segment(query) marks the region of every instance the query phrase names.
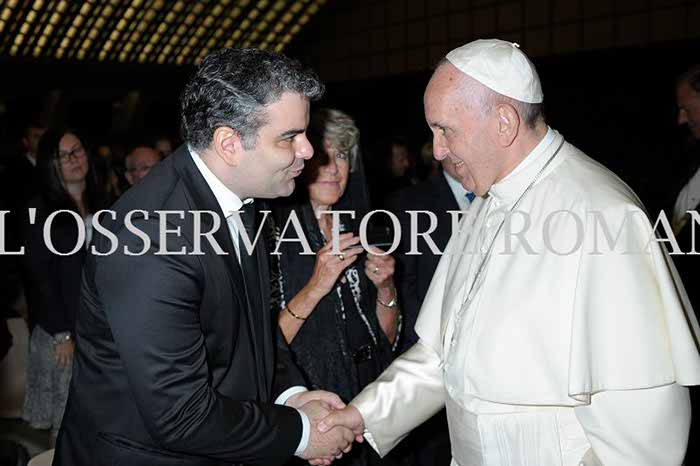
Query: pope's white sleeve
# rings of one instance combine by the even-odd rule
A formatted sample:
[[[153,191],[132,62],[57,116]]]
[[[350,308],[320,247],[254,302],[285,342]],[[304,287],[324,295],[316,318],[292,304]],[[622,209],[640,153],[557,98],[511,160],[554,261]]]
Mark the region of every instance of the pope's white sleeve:
[[[688,388],[677,384],[648,389],[608,391],[596,393],[592,396],[590,405],[575,408],[575,412],[586,433],[596,457],[602,465],[635,466],[682,465],[686,450],[690,423],[690,404]]]
[[[366,431],[365,437],[381,457],[385,456],[413,429],[429,419],[445,405],[445,393],[440,359],[433,349],[423,344],[419,341],[389,366],[376,381],[366,387],[350,404],[359,410],[365,423]]]

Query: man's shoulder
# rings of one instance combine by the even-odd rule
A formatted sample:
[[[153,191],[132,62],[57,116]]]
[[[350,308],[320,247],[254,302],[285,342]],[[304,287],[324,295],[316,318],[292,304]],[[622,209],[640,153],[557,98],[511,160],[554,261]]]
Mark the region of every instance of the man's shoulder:
[[[178,195],[178,188],[184,188],[183,176],[176,166],[177,161],[173,156],[165,159],[153,168],[145,178],[125,192],[113,206],[112,209],[118,212],[125,212],[136,209],[148,211],[165,210],[175,207],[187,207],[178,205],[185,201]]]
[[[388,205],[410,210],[411,206],[417,204],[428,204],[433,203],[438,204],[440,199],[438,194],[442,194],[441,183],[447,184],[443,174],[438,174],[423,181],[413,186],[403,188],[391,194],[388,198]],[[449,186],[445,187],[449,190]]]

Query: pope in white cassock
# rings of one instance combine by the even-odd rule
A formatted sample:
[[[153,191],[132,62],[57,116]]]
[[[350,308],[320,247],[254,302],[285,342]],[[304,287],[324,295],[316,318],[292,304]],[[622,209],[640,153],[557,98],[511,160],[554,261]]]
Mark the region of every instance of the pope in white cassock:
[[[421,340],[397,360],[343,410],[333,412],[320,424],[321,431],[340,423],[363,435],[380,455],[384,456],[410,431],[446,405],[455,466],[681,465],[688,441],[690,406],[687,385],[700,384],[700,359],[697,345],[698,325],[681,284],[665,250],[656,239],[639,198],[617,176],[564,140],[562,135],[547,126],[540,110],[543,96],[536,69],[515,44],[497,40],[479,40],[451,51],[437,68],[424,94],[425,116],[434,136],[434,157],[454,160],[463,186],[479,196],[453,236],[438,267],[415,328]]]

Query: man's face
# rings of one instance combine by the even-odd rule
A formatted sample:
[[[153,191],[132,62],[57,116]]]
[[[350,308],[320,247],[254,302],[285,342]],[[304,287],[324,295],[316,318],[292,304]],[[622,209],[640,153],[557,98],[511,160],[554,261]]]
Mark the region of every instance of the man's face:
[[[425,116],[433,134],[433,148],[434,156],[439,162],[447,158],[454,164],[454,171],[465,189],[479,196],[486,194],[496,179],[498,171],[495,154],[495,144],[491,143],[489,117],[482,115],[479,110],[467,108],[465,97],[458,90],[464,78],[459,70],[449,63],[439,67],[434,74],[429,83],[424,95]]]
[[[299,94],[286,91],[278,101],[266,107],[267,122],[258,132],[256,146],[251,150],[246,150],[239,167],[240,173],[245,173],[246,178],[250,183],[246,190],[251,197],[262,198],[273,198],[291,195],[295,186],[295,178],[301,174],[304,166],[304,160],[310,159],[313,154],[313,149],[305,134],[309,121],[309,101]]]
[[[404,177],[411,166],[410,156],[407,147],[401,144],[391,144],[391,169],[392,175],[396,178]]]
[[[149,147],[137,147],[127,156],[126,163],[126,168],[127,168],[125,176],[130,185],[134,185],[147,175],[151,168],[157,164],[160,160],[160,153],[156,150]]]
[[[700,93],[694,91],[692,87],[686,82],[682,82],[677,88],[676,92],[677,104],[679,108],[678,121],[680,125],[687,125],[694,140],[700,140]]]
[[[30,126],[27,130],[22,140],[25,149],[29,154],[36,155],[38,149],[38,145],[41,138],[45,131],[45,128],[37,127]]]

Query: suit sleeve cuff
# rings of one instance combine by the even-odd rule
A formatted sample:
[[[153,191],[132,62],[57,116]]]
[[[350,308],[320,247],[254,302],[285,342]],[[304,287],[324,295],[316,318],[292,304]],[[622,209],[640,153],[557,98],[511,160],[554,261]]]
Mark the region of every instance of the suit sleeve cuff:
[[[302,424],[302,435],[297,449],[294,455],[298,456],[302,455],[306,449],[307,449],[310,435],[310,422],[308,417],[302,410],[297,410],[301,416]]]
[[[274,403],[278,405],[286,405],[286,403],[292,396],[302,392],[308,391],[308,389],[302,386],[293,386],[284,391],[283,393],[278,396]]]

